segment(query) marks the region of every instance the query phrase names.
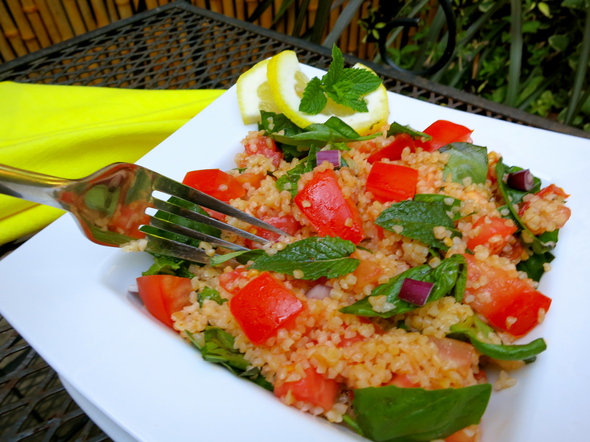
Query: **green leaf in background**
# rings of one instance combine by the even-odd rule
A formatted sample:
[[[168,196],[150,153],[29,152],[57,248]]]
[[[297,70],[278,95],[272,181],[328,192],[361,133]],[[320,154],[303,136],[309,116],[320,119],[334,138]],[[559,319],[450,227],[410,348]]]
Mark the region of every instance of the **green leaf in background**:
[[[373,387],[354,390],[353,408],[357,417],[356,421],[366,437],[376,442],[425,442],[445,438],[465,427],[479,423],[485,411],[491,395],[491,385],[487,383],[462,388],[427,390],[420,388],[400,388],[395,386]]]
[[[451,326],[449,337],[453,338],[468,339],[475,348],[481,353],[492,358],[500,360],[511,360],[515,361],[531,359],[547,349],[545,342],[541,337],[527,344],[521,345],[512,345],[494,344],[483,342],[480,338],[480,334],[485,338],[489,336],[494,331],[491,327],[481,321],[478,317],[474,315],[462,323]]]
[[[462,184],[464,179],[470,177],[473,183],[483,184],[486,182],[488,170],[488,162],[487,149],[481,146],[477,146],[470,143],[451,143],[438,150],[441,152],[446,152],[450,154],[449,160],[443,170],[443,175],[445,180],[450,173],[453,182]]]
[[[566,34],[562,34],[558,35],[553,35],[549,37],[548,42],[551,47],[558,51],[562,52],[566,50],[569,45],[570,40],[568,35]]]
[[[302,271],[304,276],[297,279],[314,280],[322,277],[333,278],[348,274],[355,270],[361,261],[349,257],[356,249],[353,242],[334,237],[310,237],[290,244],[282,250],[273,255],[266,255],[258,258],[250,268],[263,271],[269,270],[294,276],[295,271]]]
[[[440,202],[402,201],[391,206],[382,212],[376,220],[375,223],[381,227],[395,232],[395,226],[401,226],[403,229],[400,234],[409,238],[420,241],[431,247],[442,250],[447,250],[448,248],[443,242],[435,237],[433,230],[435,227],[442,226],[451,231],[452,236],[461,236],[461,233],[456,229],[452,219],[448,215],[444,203]]]
[[[561,4],[562,6],[574,9],[583,10],[585,10],[590,7],[590,0],[563,0]]]

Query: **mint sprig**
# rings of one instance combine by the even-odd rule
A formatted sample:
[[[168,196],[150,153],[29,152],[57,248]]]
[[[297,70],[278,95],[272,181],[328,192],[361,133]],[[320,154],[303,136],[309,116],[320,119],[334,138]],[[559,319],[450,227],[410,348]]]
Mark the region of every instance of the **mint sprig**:
[[[362,97],[377,89],[382,82],[378,76],[368,70],[355,68],[345,68],[343,54],[335,44],[332,49],[332,62],[327,73],[321,78],[315,77],[308,82],[299,106],[299,111],[312,115],[320,113],[326,106],[329,98],[337,103],[350,108],[357,112],[368,112],[367,104]]]

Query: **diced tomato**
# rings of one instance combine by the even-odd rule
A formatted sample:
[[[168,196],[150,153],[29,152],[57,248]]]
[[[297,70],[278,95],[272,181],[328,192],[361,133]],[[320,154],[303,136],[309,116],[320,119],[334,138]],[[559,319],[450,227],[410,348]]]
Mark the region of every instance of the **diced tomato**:
[[[249,184],[252,188],[256,188],[260,187],[261,181],[267,176],[262,173],[250,173],[246,172],[239,175],[235,177],[237,181],[241,183],[242,185]]]
[[[471,142],[471,134],[474,131],[466,127],[444,120],[438,120],[425,129],[423,132],[431,136],[433,139],[426,141],[416,141],[416,146],[421,147],[426,151],[432,152],[441,148],[441,147],[454,142]]]
[[[336,175],[333,170],[328,169],[324,171],[316,173],[313,177],[295,197],[294,201],[318,232],[320,236],[333,236],[352,241],[356,244],[363,240],[365,236],[360,215],[352,201],[344,197],[338,183]]]
[[[369,257],[363,256],[358,250],[350,256],[353,258],[359,259],[360,263],[353,273],[356,278],[354,286],[355,290],[361,291],[367,285],[377,283],[380,277],[383,273],[383,267]],[[368,251],[366,255],[370,255]]]
[[[295,235],[301,228],[301,224],[291,215],[286,215],[282,216],[261,216],[259,219],[271,225],[280,229],[291,236]],[[280,237],[278,234],[265,229],[254,227],[250,231],[254,234],[268,240],[273,241]],[[249,240],[247,240],[246,246],[249,248],[257,248],[261,246],[259,243]]]
[[[248,279],[246,275],[247,271],[245,267],[237,267],[236,269],[229,272],[222,273],[219,277],[219,282],[222,288],[230,293],[235,294],[238,292]]]
[[[372,167],[366,182],[366,190],[371,192],[377,201],[384,202],[390,202],[388,201],[398,202],[414,198],[416,191],[416,187],[418,180],[418,170],[409,167],[393,164],[381,162],[375,162]]]
[[[146,308],[152,315],[163,323],[172,328],[173,322],[171,318],[172,314],[181,310],[186,306],[190,305],[189,296],[192,290],[191,280],[187,278],[170,275],[150,275],[137,278],[137,282],[139,295]]]
[[[430,339],[438,348],[439,357],[447,364],[449,364],[454,367],[461,376],[467,377],[472,370],[472,366],[478,360],[477,352],[471,344],[453,339],[447,338],[438,338],[430,337]]]
[[[394,385],[400,388],[419,388],[420,384],[411,381],[409,377],[407,375],[403,374],[396,374],[394,373],[392,378],[390,382],[387,383],[387,385]]]
[[[476,442],[480,440],[480,430],[478,425],[471,425],[445,438],[445,442]]]
[[[540,315],[540,310],[547,312],[551,304],[551,299],[536,290],[526,281],[510,275],[506,270],[491,266],[475,259],[473,255],[465,254],[468,265],[468,280],[478,288],[470,287],[466,288],[466,299],[472,296],[473,300],[468,302],[475,311],[486,317],[490,324],[517,337],[523,336],[538,324],[543,315]],[[486,283],[481,286],[480,277],[485,276]]]
[[[264,272],[244,286],[230,301],[230,309],[233,315],[246,335],[254,345],[262,345],[271,337],[276,335],[280,328],[288,328],[293,325],[293,320],[303,309],[303,304],[292,292],[268,273]]]
[[[409,147],[411,151],[414,151],[415,145],[413,138],[409,134],[402,133],[395,137],[395,139],[388,145],[384,147],[378,151],[369,156],[367,160],[371,164],[384,159],[388,159],[393,161],[401,159],[402,153],[405,148]]]
[[[183,180],[183,184],[187,185],[222,201],[227,202],[232,199],[239,198],[245,195],[246,191],[240,182],[232,176],[218,169],[205,169],[188,172]]]
[[[492,254],[498,254],[508,242],[511,236],[517,231],[517,227],[513,221],[504,218],[489,216],[485,216],[480,218],[473,224],[473,228],[477,235],[469,239],[467,245],[469,249],[473,250],[478,245],[484,245],[489,249]]]
[[[568,198],[569,196],[563,189],[553,184],[550,185],[542,189],[538,192],[537,193],[538,196],[543,197],[549,194],[553,194],[564,198]]]
[[[274,387],[274,395],[280,398],[284,398],[290,393],[296,401],[302,401],[320,407],[325,411],[331,410],[335,403],[339,389],[339,385],[335,380],[326,378],[320,374],[312,367],[308,367],[305,371],[305,376],[298,381],[278,383]]]
[[[248,155],[261,154],[272,160],[272,164],[277,168],[280,164],[281,159],[282,161],[283,156],[282,152],[278,149],[274,140],[268,137],[263,136],[259,136],[254,143],[250,142],[246,143],[245,150],[248,154]]]
[[[138,239],[144,238],[145,234],[138,230],[140,226],[149,224],[150,216],[145,213],[146,208],[151,206],[148,201],[137,200],[131,202],[128,204],[119,204],[116,209],[109,223],[109,229],[130,237]]]

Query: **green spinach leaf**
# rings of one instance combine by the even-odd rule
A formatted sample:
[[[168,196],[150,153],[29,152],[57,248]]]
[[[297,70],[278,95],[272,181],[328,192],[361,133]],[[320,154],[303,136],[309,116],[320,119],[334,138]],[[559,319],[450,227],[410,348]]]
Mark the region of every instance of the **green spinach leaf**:
[[[377,287],[366,297],[349,306],[340,309],[341,312],[359,316],[388,318],[417,309],[419,306],[402,300],[398,297],[404,280],[408,278],[416,280],[435,283],[427,302],[432,302],[450,294],[460,301],[464,295],[467,270],[465,258],[461,255],[454,255],[442,261],[434,270],[428,265],[417,266],[391,278],[388,282]],[[384,296],[391,309],[384,311],[375,311],[369,299],[376,296]]]
[[[501,157],[496,164],[496,171],[498,187],[509,211],[518,228],[522,231],[521,238],[524,244],[530,247],[534,253],[539,254],[551,251],[556,246],[558,231],[550,232],[546,234],[538,236],[533,235],[530,231],[524,224],[518,215],[518,211],[511,199],[512,192],[504,181],[504,178],[509,168],[503,162]]]
[[[490,384],[480,384],[462,388],[431,390],[425,390],[421,388],[401,388],[393,386],[363,388],[354,391],[353,407],[357,418],[357,423],[365,436],[374,441],[401,442],[423,442],[444,438],[467,426],[479,423],[489,401],[492,389]]]
[[[486,337],[493,332],[492,328],[481,321],[478,317],[474,315],[462,323],[451,326],[449,337],[463,340],[468,339],[475,348],[481,353],[492,358],[500,360],[526,360],[535,357],[540,353],[546,350],[547,347],[545,342],[541,337],[527,344],[521,345],[513,345],[493,344],[484,342],[479,338],[480,334]]]
[[[197,300],[202,308],[203,300],[211,300],[215,302],[220,305],[221,305],[229,300],[221,297],[218,291],[210,287],[206,287],[197,294]]]
[[[439,152],[448,152],[450,157],[443,170],[443,175],[445,180],[450,173],[453,182],[462,184],[464,179],[468,177],[471,178],[472,182],[482,184],[486,182],[488,171],[488,162],[487,149],[481,146],[477,146],[470,143],[459,142],[449,144],[440,148]]]
[[[165,275],[173,275],[181,277],[193,278],[194,274],[188,270],[191,262],[177,258],[175,258],[158,254],[152,253],[154,261],[148,270],[142,273],[143,276],[164,274]]]
[[[237,376],[244,377],[270,391],[273,391],[273,387],[260,373],[259,369],[255,368],[249,368],[250,364],[245,360],[244,355],[234,348],[234,337],[220,328],[208,326],[203,333],[201,338],[185,330],[190,341],[201,353],[204,360],[210,362],[221,365]]]
[[[265,255],[257,259],[250,268],[263,271],[270,270],[275,272],[293,275],[296,270],[302,271],[304,276],[299,279],[315,280],[321,277],[334,278],[350,273],[360,264],[360,260],[348,257],[357,249],[353,242],[334,237],[311,237],[290,244],[282,250],[273,255]]]
[[[318,149],[314,146],[311,146],[307,157],[298,164],[289,170],[276,181],[275,185],[280,191],[287,190],[290,192],[293,197],[298,193],[298,182],[302,174],[312,171],[316,165],[316,157]]]
[[[519,271],[523,271],[533,280],[538,282],[541,278],[545,271],[545,263],[551,263],[555,258],[553,254],[549,252],[545,252],[538,254],[534,254],[524,261],[519,262],[516,267]]]
[[[462,218],[462,217],[458,210],[452,208],[460,208],[462,201],[456,198],[441,194],[416,194],[413,199],[414,201],[430,203],[442,203],[447,210],[447,214],[451,213],[453,215],[451,217],[453,221],[456,221]]]
[[[414,139],[418,139],[422,141],[428,141],[432,139],[432,136],[422,132],[417,131],[413,129],[409,126],[404,126],[396,122],[392,122],[387,132],[387,137],[404,133],[407,134]]]

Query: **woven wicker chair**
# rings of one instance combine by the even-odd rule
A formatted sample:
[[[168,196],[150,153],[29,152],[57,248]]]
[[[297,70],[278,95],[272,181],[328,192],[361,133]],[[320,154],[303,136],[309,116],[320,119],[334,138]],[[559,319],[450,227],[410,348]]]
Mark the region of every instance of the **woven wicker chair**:
[[[150,9],[167,4],[172,0],[0,0],[0,63],[12,60],[16,58],[133,15],[141,10]],[[375,54],[376,49],[373,44],[363,43],[364,33],[357,21],[367,14],[370,7],[377,7],[378,0],[365,0],[337,41],[340,48],[363,59]],[[260,0],[190,0],[193,5],[229,16],[244,20],[251,16]],[[283,15],[275,24],[273,18],[281,4],[281,0],[275,0],[273,7],[265,11],[255,23],[290,35],[295,25],[295,13],[302,2],[295,0],[293,7]],[[348,2],[348,0],[335,2],[325,33],[326,37]],[[318,0],[311,0],[309,4],[307,22],[304,27],[314,22],[318,4]]]

